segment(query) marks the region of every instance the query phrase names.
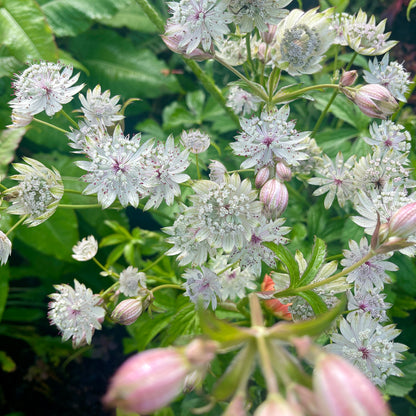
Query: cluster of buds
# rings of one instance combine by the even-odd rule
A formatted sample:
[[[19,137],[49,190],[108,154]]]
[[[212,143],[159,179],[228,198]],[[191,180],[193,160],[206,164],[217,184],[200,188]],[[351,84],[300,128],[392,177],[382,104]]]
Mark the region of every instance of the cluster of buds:
[[[119,324],[128,326],[134,323],[149,306],[153,299],[152,292],[146,289],[141,289],[143,296],[132,298],[126,299],[117,304],[111,315],[111,319],[115,322]]]

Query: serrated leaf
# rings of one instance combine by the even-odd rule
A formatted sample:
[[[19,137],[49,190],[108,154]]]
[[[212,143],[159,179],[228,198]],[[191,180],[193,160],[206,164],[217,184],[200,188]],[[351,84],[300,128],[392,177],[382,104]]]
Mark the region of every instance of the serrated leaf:
[[[45,18],[38,4],[33,0],[3,0],[0,9],[0,43],[7,46],[12,55],[22,62],[42,59],[50,61],[56,61],[58,57],[57,48],[53,37],[51,28],[47,25]]]
[[[0,178],[7,173],[9,164],[11,163],[14,158],[16,150],[24,134],[25,134],[26,128],[19,128],[15,129],[5,130],[0,131]]]
[[[324,241],[316,237],[315,236],[315,241],[313,247],[311,257],[305,270],[300,279],[299,283],[296,287],[308,285],[316,276],[319,270],[323,264],[325,260],[327,251],[326,250],[326,245]]]
[[[307,301],[311,306],[313,310],[316,315],[319,315],[326,312],[328,309],[325,303],[319,295],[314,292],[310,290],[306,291],[305,291],[298,293],[298,295]]]
[[[263,244],[274,252],[279,259],[285,266],[289,274],[290,278],[290,287],[297,287],[300,277],[299,267],[294,257],[286,247],[282,245],[278,245],[272,242],[264,242]]]

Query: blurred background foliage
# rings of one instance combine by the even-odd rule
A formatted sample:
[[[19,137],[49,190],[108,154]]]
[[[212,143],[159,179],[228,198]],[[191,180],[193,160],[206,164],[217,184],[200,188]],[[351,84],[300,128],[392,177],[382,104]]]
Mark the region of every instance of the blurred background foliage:
[[[159,228],[170,223],[163,214],[175,217],[175,212],[162,205],[159,216],[130,208],[124,211],[93,209],[85,210],[59,209],[50,220],[35,228],[20,228],[12,234],[13,251],[10,263],[0,268],[0,414],[11,416],[30,416],[34,414],[65,415],[111,415],[100,404],[108,379],[127,354],[151,346],[168,345],[200,330],[193,306],[168,291],[157,292],[154,314],[142,317],[128,329],[107,325],[93,337],[93,346],[74,351],[70,343],[62,343],[54,327],[50,327],[47,318],[48,294],[53,293],[53,284],[73,282],[74,276],[97,293],[112,283],[107,276],[101,276],[95,263],[79,263],[71,258],[72,247],[80,238],[93,234],[101,243],[97,259],[119,271],[129,264],[144,267],[168,249]],[[203,170],[211,159],[220,159],[230,170],[239,168],[241,160],[232,156],[228,145],[239,128],[220,102],[203,88],[199,79],[178,55],[172,54],[161,41],[158,30],[141,9],[139,0],[0,0],[0,176],[12,172],[11,161],[28,155],[58,169],[64,178],[66,188],[82,190],[78,179],[83,172],[72,163],[79,158],[71,153],[64,135],[38,123],[12,131],[5,128],[10,122],[11,77],[24,69],[26,63],[40,60],[57,61],[74,66],[75,72],[81,72],[80,81],[92,89],[98,84],[120,98],[123,103],[132,98],[141,98],[126,107],[125,132],[132,134],[140,130],[144,139],[155,137],[162,141],[171,133],[178,135],[183,129],[199,127],[211,135],[213,144],[200,160]],[[292,229],[290,250],[299,249],[308,257],[315,235],[327,242],[329,257],[338,255],[347,247],[349,239],[359,239],[363,232],[347,217],[352,213],[335,205],[328,211],[323,208],[323,200],[310,196],[313,190],[300,178],[292,180],[289,186],[290,202],[285,214]],[[379,19],[387,17],[393,39],[402,41],[391,53],[415,75],[416,67],[415,9],[410,9],[410,23],[406,17],[407,0],[372,2],[368,0],[320,0],[323,7],[335,6],[340,11],[356,12],[361,8]],[[330,157],[342,150],[345,156],[366,154],[369,149],[360,138],[368,133],[369,119],[356,108],[345,103],[345,97],[338,96],[315,139]],[[416,260],[396,255],[394,260],[400,267],[388,289],[388,301],[394,304],[390,315],[403,331],[399,341],[407,344],[414,353],[416,345],[415,299],[416,295]],[[386,391],[393,395],[391,402],[396,415],[415,415],[416,360],[411,355],[401,366],[408,378],[390,381]],[[294,102],[291,106],[291,118],[297,119],[297,130],[311,130],[329,99],[329,94],[315,94],[315,101]],[[226,84],[236,79],[213,61],[199,64],[224,92]],[[174,259],[165,259],[151,269],[152,274],[167,281],[181,274]],[[190,408],[201,405],[197,395],[191,394],[159,415],[189,415]],[[411,132],[413,149],[416,136],[415,102],[410,101],[397,120]],[[331,49],[328,54],[328,64],[318,75],[300,77],[305,85],[330,81],[334,68],[333,53]],[[63,204],[96,203],[93,197],[82,198],[71,193],[64,196]],[[17,219],[2,213],[0,220],[0,229],[8,230]],[[166,19],[168,15],[166,5],[162,0],[152,0],[151,4]],[[226,354],[214,361],[212,373],[219,373],[229,358]],[[292,6],[306,9],[319,5],[318,1],[293,1]],[[251,395],[253,400],[261,401],[259,390],[253,385]],[[80,105],[76,99],[65,107],[69,113]],[[355,60],[356,69],[367,66],[366,58]],[[67,128],[67,120],[58,118],[55,123]],[[295,80],[286,75],[282,82],[289,84]],[[263,382],[258,376],[255,381],[261,386]],[[337,65],[346,64],[339,58]]]

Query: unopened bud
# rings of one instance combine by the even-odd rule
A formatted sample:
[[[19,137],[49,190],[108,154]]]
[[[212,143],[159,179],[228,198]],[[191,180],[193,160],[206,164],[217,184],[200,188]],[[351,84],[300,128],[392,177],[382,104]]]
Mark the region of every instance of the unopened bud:
[[[256,188],[260,188],[266,183],[270,176],[270,169],[267,167],[262,167],[258,172],[255,179],[255,184]]]
[[[343,86],[350,86],[354,84],[358,76],[358,74],[356,70],[351,70],[349,71],[343,72],[343,73],[340,80],[340,85]]]
[[[388,89],[381,85],[377,84],[367,84],[355,90],[345,88],[342,90],[348,98],[354,102],[360,109],[363,113],[371,117],[385,119],[396,111],[398,107],[398,103]]]
[[[277,218],[283,213],[286,208],[288,204],[288,193],[287,189],[284,184],[277,179],[271,179],[265,183],[261,190],[259,198],[264,205],[266,215],[271,218]]]
[[[12,247],[11,241],[9,239],[6,234],[4,234],[1,230],[0,233],[0,265],[2,265],[6,263],[11,253]]]
[[[227,171],[226,167],[220,162],[216,160],[212,160],[208,167],[210,170],[209,176],[211,180],[219,184],[223,183],[225,180],[225,175]]]
[[[186,357],[193,366],[198,367],[204,366],[208,364],[215,356],[218,346],[216,342],[211,340],[195,339],[186,347],[185,352]]]
[[[120,324],[125,325],[130,325],[134,323],[142,313],[143,309],[142,299],[126,299],[119,303],[113,311],[111,315],[111,319]]]
[[[339,356],[331,354],[324,354],[319,358],[314,371],[313,378],[313,383],[319,409],[321,416],[349,416],[353,415],[368,416],[389,416],[389,411],[388,407],[377,388],[370,381],[370,380],[351,364]]]
[[[269,416],[273,415],[286,416],[303,416],[304,414],[301,409],[297,406],[293,404],[289,404],[285,399],[277,394],[269,394],[266,401],[259,406],[254,413],[254,416]]]
[[[276,177],[282,181],[290,181],[292,178],[292,174],[291,169],[282,162],[278,162],[276,165]]]
[[[172,348],[159,348],[145,351],[135,355],[126,361],[117,371],[113,377],[108,391],[103,400],[106,405],[112,407],[119,407],[126,411],[136,412],[142,414],[149,414],[167,405],[177,396],[182,392],[186,376],[193,370],[192,365],[181,350]]]
[[[388,223],[388,235],[405,239],[410,236],[416,234],[416,202],[412,202],[398,209],[391,217]]]
[[[235,396],[229,404],[226,409],[222,416],[247,416],[246,405],[246,401],[244,395],[240,393]]]
[[[265,43],[270,45],[273,41],[276,33],[277,27],[277,25],[275,25],[267,24],[268,30],[264,32],[260,32],[260,35],[262,39]]]

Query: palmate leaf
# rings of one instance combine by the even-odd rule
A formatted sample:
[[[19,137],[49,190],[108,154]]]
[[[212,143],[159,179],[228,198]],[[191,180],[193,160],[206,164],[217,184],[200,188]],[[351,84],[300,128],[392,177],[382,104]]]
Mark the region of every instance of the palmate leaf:
[[[132,0],[52,0],[42,4],[42,9],[45,14],[50,25],[57,36],[75,36],[88,29],[94,20],[110,18],[129,4]]]
[[[10,53],[22,62],[41,59],[52,61],[56,61],[58,57],[58,52],[51,29],[46,22],[42,11],[38,5],[34,0],[0,0],[0,44],[6,45]]]

